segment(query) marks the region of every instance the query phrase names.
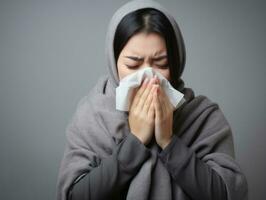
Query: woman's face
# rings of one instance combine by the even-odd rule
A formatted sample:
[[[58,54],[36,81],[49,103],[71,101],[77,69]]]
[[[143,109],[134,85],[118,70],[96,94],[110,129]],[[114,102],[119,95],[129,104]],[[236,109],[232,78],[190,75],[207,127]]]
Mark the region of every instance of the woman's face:
[[[164,38],[158,34],[154,33],[141,33],[136,34],[132,36],[122,50],[118,58],[117,65],[119,80],[130,74],[135,72],[138,70],[148,66],[152,67],[155,70],[159,72],[170,82],[170,73],[167,56],[167,51]]]

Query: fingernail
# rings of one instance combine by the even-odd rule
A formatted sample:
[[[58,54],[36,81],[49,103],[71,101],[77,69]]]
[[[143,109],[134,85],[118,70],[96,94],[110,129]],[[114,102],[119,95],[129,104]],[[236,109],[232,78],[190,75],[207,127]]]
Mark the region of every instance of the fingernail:
[[[151,84],[153,80],[153,77],[149,78],[149,84]]]
[[[144,80],[144,84],[148,83],[148,78],[147,76]]]
[[[158,83],[158,76],[156,74],[154,77],[155,83]]]

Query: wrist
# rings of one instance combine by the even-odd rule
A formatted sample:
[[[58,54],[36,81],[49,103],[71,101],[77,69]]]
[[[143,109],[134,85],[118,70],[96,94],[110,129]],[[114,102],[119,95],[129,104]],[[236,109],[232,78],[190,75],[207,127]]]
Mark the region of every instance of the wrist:
[[[172,135],[169,139],[161,143],[160,146],[162,149],[165,149],[172,140]]]

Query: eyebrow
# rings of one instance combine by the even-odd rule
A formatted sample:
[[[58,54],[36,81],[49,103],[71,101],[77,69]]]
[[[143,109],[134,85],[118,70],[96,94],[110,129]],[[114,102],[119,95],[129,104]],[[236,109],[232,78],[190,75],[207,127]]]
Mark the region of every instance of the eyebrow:
[[[131,59],[135,61],[142,61],[145,59],[142,57],[128,56],[124,56],[127,58]],[[165,58],[167,58],[167,55],[163,55],[161,56],[155,57],[151,60],[158,61],[159,61]]]

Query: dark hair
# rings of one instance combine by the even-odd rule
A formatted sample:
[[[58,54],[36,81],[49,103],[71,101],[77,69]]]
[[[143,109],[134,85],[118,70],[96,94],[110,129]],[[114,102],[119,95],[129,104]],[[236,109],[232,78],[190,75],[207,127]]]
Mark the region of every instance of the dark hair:
[[[173,87],[177,89],[178,79],[179,69],[180,71],[179,55],[175,33],[171,24],[167,17],[163,13],[156,9],[152,8],[142,8],[144,9],[139,9],[126,15],[120,22],[116,30],[114,41],[114,53],[116,64],[120,53],[127,42],[134,34],[142,32],[149,33],[157,33],[161,35],[165,40],[167,51],[169,68],[170,72],[170,81]]]

